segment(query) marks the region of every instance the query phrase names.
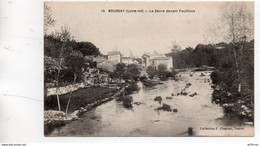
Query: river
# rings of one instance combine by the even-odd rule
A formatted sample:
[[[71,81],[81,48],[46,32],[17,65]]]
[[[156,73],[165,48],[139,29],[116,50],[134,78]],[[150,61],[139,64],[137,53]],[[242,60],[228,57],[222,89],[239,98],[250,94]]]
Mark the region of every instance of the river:
[[[232,119],[229,125],[221,120],[224,115],[223,108],[217,104],[211,102],[211,95],[213,91],[210,84],[210,72],[202,72],[206,76],[201,76],[201,72],[182,72],[178,74],[180,80],[176,81],[172,80],[164,81],[163,84],[150,88],[143,88],[142,83],[138,83],[140,90],[132,94],[133,98],[133,102],[140,102],[140,105],[134,104],[132,108],[125,108],[121,102],[114,100],[107,102],[83,114],[79,120],[69,123],[62,127],[55,129],[49,136],[130,136],[188,136],[188,128],[192,127],[194,136],[253,136],[253,127],[249,126],[232,124]],[[178,109],[178,112],[172,112],[157,110],[155,110],[164,103],[169,105],[174,109]],[[162,96],[162,104],[153,100],[157,96]],[[182,95],[176,96],[176,94],[181,92],[184,88],[188,95]],[[173,92],[173,99],[166,99],[167,96],[171,96]],[[185,89],[186,83],[190,83],[192,85]],[[198,94],[192,97],[188,96],[196,92]],[[193,77],[189,75],[193,73]]]

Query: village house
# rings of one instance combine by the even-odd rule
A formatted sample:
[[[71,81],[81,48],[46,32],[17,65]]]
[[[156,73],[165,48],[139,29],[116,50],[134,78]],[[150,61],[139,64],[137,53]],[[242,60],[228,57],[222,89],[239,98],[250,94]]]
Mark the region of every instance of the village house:
[[[116,63],[121,63],[121,56],[122,56],[120,52],[121,51],[111,51],[109,52],[108,53],[108,60]]]
[[[133,58],[131,57],[122,57],[121,59],[122,63],[126,64],[127,65],[134,63],[133,62]]]
[[[123,63],[127,65],[132,64],[139,64],[139,61],[137,61],[141,59],[140,58],[128,57],[123,57],[121,53],[118,51],[110,51],[109,53],[108,51],[108,56],[107,58],[108,60],[113,62],[117,64],[118,63]]]
[[[139,64],[139,63],[135,58],[131,57],[121,57],[122,64],[123,63],[127,65],[132,64]]]
[[[150,54],[148,53],[143,55],[142,58],[142,66],[146,68],[146,67],[151,66],[155,68],[156,69],[158,69],[158,65],[162,64],[166,66],[166,68],[168,71],[172,70],[173,66],[172,56],[171,58],[171,56],[167,56],[163,54],[160,54],[156,52],[152,53],[154,54]]]

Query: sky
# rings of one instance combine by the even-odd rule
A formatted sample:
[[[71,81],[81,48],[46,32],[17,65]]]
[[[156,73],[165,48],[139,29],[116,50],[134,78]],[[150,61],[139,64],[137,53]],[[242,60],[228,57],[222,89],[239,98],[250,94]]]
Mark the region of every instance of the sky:
[[[56,30],[60,30],[61,26],[68,26],[75,40],[80,41],[86,41],[91,42],[98,47],[101,53],[106,55],[110,51],[118,50],[125,56],[132,54],[137,57],[141,56],[145,53],[151,53],[155,51],[159,53],[165,53],[170,52],[173,41],[184,49],[189,46],[194,47],[200,43],[204,44],[213,43],[217,43],[215,37],[209,34],[209,27],[217,21],[220,15],[220,7],[225,4],[222,2],[48,2],[52,12],[52,18],[56,20],[55,25],[48,29],[48,32],[52,32]],[[196,12],[189,12],[155,13],[155,10],[191,10]],[[126,10],[153,10],[153,13],[127,13]],[[107,12],[111,9],[116,10],[114,9],[124,10],[124,12]],[[101,12],[103,8],[106,12]]]

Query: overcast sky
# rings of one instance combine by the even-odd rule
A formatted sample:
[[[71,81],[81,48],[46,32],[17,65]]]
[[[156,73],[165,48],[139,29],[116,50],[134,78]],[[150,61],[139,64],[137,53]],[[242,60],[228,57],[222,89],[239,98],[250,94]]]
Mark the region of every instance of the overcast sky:
[[[171,42],[174,41],[184,49],[188,46],[194,47],[199,43],[214,43],[216,40],[211,37],[208,33],[208,27],[216,22],[220,14],[219,7],[223,5],[223,2],[165,2],[94,2],[50,2],[48,4],[52,11],[52,16],[56,21],[55,25],[47,31],[52,32],[50,31],[59,30],[62,25],[66,25],[70,27],[71,32],[75,39],[79,41],[87,41],[91,42],[97,46],[103,54],[107,54],[108,51],[119,50],[124,56],[128,56],[131,51],[133,55],[140,57],[145,52],[152,52],[155,50],[160,53],[166,53],[170,51]],[[113,13],[108,13],[107,9],[113,9],[136,10],[140,9],[149,10],[180,10],[178,9],[187,10],[185,9],[195,10],[195,13]],[[106,9],[105,13],[101,13],[101,9]]]

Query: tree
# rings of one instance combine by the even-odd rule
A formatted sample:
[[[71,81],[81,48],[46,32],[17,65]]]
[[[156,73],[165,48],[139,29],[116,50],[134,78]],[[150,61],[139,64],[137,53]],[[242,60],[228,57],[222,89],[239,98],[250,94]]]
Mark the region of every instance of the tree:
[[[126,70],[126,65],[123,63],[118,63],[116,66],[116,67],[113,73],[110,74],[111,77],[115,79],[119,79],[120,83],[122,81],[120,80],[124,77]]]
[[[215,31],[222,34],[224,40],[225,39],[226,39],[230,41],[232,45],[231,47],[233,56],[235,63],[238,83],[237,92],[240,93],[241,91],[242,82],[241,77],[241,73],[243,61],[242,62],[243,54],[242,54],[244,47],[244,42],[253,38],[254,23],[253,14],[247,6],[246,3],[240,2],[230,2],[221,8],[220,24],[221,26],[217,27],[222,29],[216,29]]]
[[[76,87],[75,88],[75,83],[77,79],[77,78],[81,76],[83,72],[82,68],[84,67],[84,62],[85,64],[84,58],[81,52],[76,51],[72,51],[74,52],[71,52],[69,56],[66,56],[65,61],[66,66],[73,72],[73,77],[74,77],[72,85],[75,89]],[[67,114],[70,103],[72,96],[73,89],[71,89],[69,98],[66,108],[66,114]]]
[[[175,42],[177,41],[172,41],[171,44],[170,49],[171,47],[171,53],[176,54],[180,52],[181,50],[181,46],[180,45]]]
[[[61,110],[60,105],[59,95],[60,89],[60,75],[61,71],[64,67],[64,59],[70,54],[71,50],[71,48],[66,47],[68,42],[72,39],[72,37],[70,32],[68,28],[68,27],[65,26],[61,28],[61,32],[57,32],[55,35],[55,38],[58,39],[61,43],[61,47],[59,48],[57,48],[59,53],[58,58],[58,68],[56,76],[56,88],[57,86],[56,94],[57,98],[58,108],[59,112]]]
[[[126,71],[124,75],[124,79],[130,79],[131,83],[132,82],[135,80],[139,79],[140,75],[140,70],[136,64],[129,64],[127,67]]]
[[[103,61],[97,63],[97,68],[103,71],[110,72],[110,75],[113,75],[113,73],[116,67],[116,64],[112,61],[107,60],[103,60]],[[111,77],[112,79],[112,76]]]
[[[52,13],[50,8],[47,4],[47,2],[44,2],[44,34],[46,34],[49,27],[54,25],[55,23],[55,21],[52,17]]]
[[[174,68],[183,68],[190,67],[192,65],[193,61],[191,56],[191,52],[192,53],[194,49],[190,47],[185,48],[187,49],[181,50],[181,46],[179,45],[174,41],[173,40],[172,45],[170,48],[171,48],[171,52],[167,54],[167,56],[171,56],[172,58]]]
[[[148,66],[147,68],[147,72],[150,79],[153,79],[156,74],[156,71],[154,67],[152,66]]]
[[[96,47],[93,43],[89,42],[79,42],[77,43],[76,44],[74,50],[76,50],[80,51],[83,55],[83,56],[92,55],[96,56],[100,54],[99,50],[100,49]]]
[[[48,56],[44,56],[44,83],[51,82],[51,80],[55,80],[56,76],[55,78],[55,73],[56,75],[58,68],[59,70],[59,65],[57,60],[54,58]]]
[[[162,64],[159,64],[158,67],[158,75],[160,79],[165,79],[166,77],[167,70],[166,65]]]

